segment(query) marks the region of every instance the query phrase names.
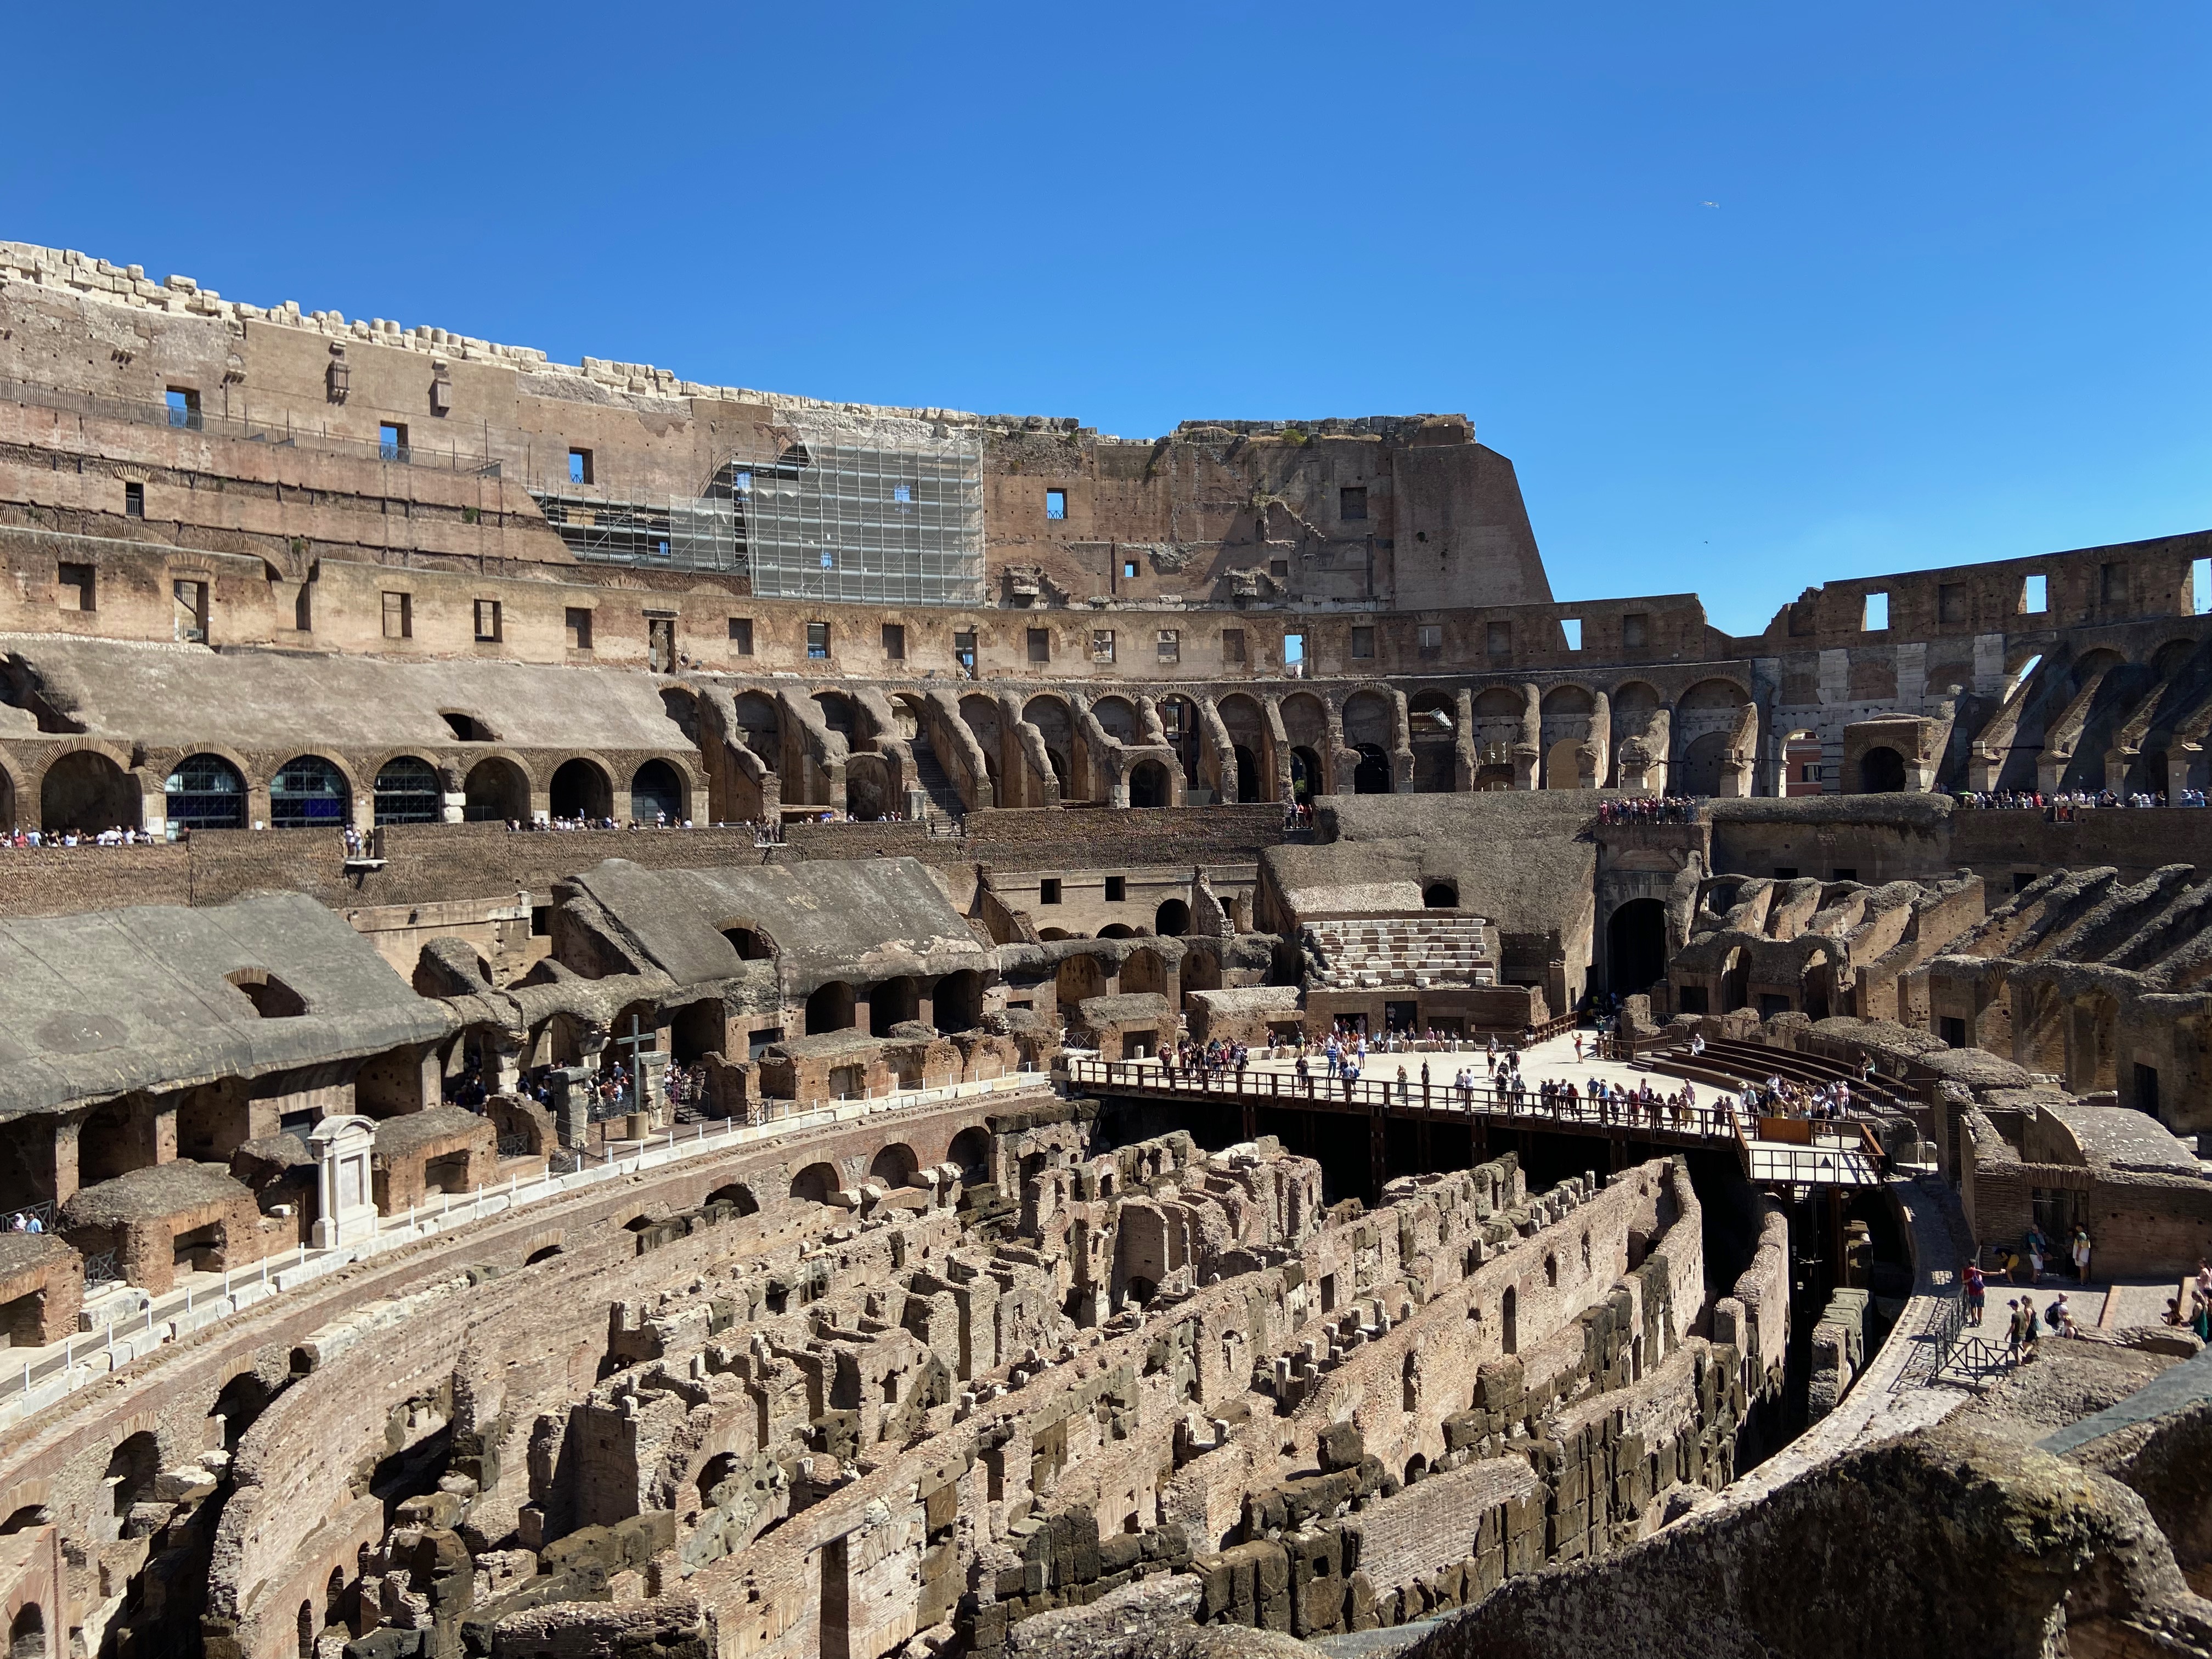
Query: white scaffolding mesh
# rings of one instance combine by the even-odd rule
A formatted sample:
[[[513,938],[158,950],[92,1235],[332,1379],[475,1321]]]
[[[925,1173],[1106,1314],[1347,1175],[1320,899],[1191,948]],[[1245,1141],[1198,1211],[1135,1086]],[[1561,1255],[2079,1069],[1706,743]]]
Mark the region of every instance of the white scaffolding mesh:
[[[972,605],[982,602],[984,584],[984,526],[981,444],[978,436],[962,434],[902,445],[841,441],[827,435],[807,435],[775,456],[738,457],[732,465],[732,489],[740,510],[754,592],[764,596],[910,605]]]

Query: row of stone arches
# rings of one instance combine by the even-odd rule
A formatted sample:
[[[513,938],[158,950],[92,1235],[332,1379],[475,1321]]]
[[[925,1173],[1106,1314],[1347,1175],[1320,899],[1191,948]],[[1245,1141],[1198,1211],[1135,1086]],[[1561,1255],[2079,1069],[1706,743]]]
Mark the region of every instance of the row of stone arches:
[[[161,816],[172,830],[236,830],[258,823],[270,829],[335,829],[356,823],[356,782],[348,768],[313,751],[292,757],[270,772],[264,781],[265,813],[240,758],[212,750],[182,756],[161,781]],[[38,827],[55,832],[143,828],[147,779],[101,747],[82,747],[57,755],[37,776]],[[404,752],[385,760],[374,776],[367,827],[440,822],[445,818],[452,775],[423,756]],[[520,760],[487,755],[459,779],[465,821],[528,820],[532,815],[532,778]],[[576,756],[561,763],[548,779],[548,810],[555,817],[597,818],[616,816],[613,774],[598,760]],[[690,816],[695,786],[684,770],[670,760],[655,757],[639,766],[629,780],[629,816],[651,823],[658,815],[674,823]],[[0,821],[21,822],[25,816],[13,775],[0,773]]]
[[[981,1024],[985,987],[981,974],[973,969],[961,969],[938,977],[928,985],[926,1021],[941,1031],[969,1030]],[[888,1037],[897,1024],[925,1019],[923,981],[915,976],[899,975],[866,987],[867,1028],[872,1036]],[[807,995],[804,1012],[805,1034],[811,1036],[859,1029],[863,997],[854,982],[841,980],[824,982]]]

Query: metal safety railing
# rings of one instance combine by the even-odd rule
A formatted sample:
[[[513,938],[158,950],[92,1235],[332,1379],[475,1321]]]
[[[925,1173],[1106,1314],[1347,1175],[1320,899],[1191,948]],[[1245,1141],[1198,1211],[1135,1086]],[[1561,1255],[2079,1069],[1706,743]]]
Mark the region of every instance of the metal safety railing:
[[[369,1217],[362,1239],[325,1249],[303,1244],[244,1268],[224,1271],[218,1283],[191,1284],[158,1297],[118,1291],[104,1326],[39,1351],[12,1371],[0,1371],[0,1406],[58,1376],[70,1390],[93,1381],[93,1361],[109,1370],[181,1334],[180,1321],[192,1329],[368,1255],[612,1179],[765,1138],[763,1130],[789,1131],[917,1109],[1046,1080],[1027,1066],[931,1088],[859,1097],[762,1102],[751,1115],[659,1130],[642,1140],[551,1152],[544,1170],[465,1192],[430,1194],[402,1212]],[[88,1260],[101,1266],[107,1282],[119,1276],[112,1255]]]
[[[1954,1296],[1942,1302],[1931,1322],[1911,1340],[1913,1345],[1905,1362],[1890,1382],[1893,1393],[1910,1385],[1949,1381],[1978,1389],[2009,1372],[2018,1364],[2020,1355],[2007,1344],[1980,1334],[1983,1328],[1967,1324],[1968,1309],[1965,1297]]]
[[[1384,1113],[1413,1109],[1531,1123],[1662,1133],[1711,1140],[1738,1139],[1737,1114],[1729,1107],[1542,1096],[1536,1089],[1500,1090],[1488,1083],[1462,1085],[1447,1079],[1343,1078],[1316,1071],[1303,1077],[1275,1071],[1165,1067],[1158,1062],[1072,1059],[1064,1061],[1069,1086],[1163,1092],[1188,1097],[1263,1101],[1293,1107]]]

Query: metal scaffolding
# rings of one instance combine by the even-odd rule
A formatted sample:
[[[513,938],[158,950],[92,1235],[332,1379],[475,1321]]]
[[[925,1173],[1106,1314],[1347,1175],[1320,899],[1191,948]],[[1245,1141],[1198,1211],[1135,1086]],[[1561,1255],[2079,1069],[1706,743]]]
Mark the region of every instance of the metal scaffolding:
[[[532,491],[544,517],[579,560],[684,570],[743,573],[746,568],[742,507],[738,501],[708,498],[651,502]]]
[[[802,434],[799,441],[732,457],[701,498],[614,500],[580,490],[532,489],[545,519],[579,560],[649,568],[750,574],[754,592],[767,597],[931,605],[978,605],[984,595],[984,515],[981,439],[969,434],[907,444],[860,443]]]
[[[754,592],[763,596],[892,604],[954,605],[980,604],[984,593],[984,526],[981,442],[977,435],[963,434],[905,445],[850,442],[807,434],[777,454],[737,458],[729,471],[730,489],[743,522]]]

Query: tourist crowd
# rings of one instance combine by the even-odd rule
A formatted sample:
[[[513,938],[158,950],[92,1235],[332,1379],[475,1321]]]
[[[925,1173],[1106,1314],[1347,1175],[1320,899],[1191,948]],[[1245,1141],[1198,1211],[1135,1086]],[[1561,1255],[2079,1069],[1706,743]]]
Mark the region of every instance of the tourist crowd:
[[[1663,796],[1660,797],[1630,797],[1600,802],[1598,817],[1601,824],[1659,823],[1689,823],[1696,821],[1698,803],[1694,799]]]
[[[16,830],[10,834],[0,832],[0,847],[24,848],[90,846],[150,846],[162,843],[163,838],[143,830],[117,826],[96,833],[75,828],[61,830]]]
[[[1969,810],[2041,811],[2048,822],[2069,822],[2081,811],[2165,807],[2204,807],[2207,804],[2206,791],[2185,787],[2173,796],[2163,792],[2068,791],[2051,793],[2032,791],[1956,792],[1954,798],[1959,808]]]

